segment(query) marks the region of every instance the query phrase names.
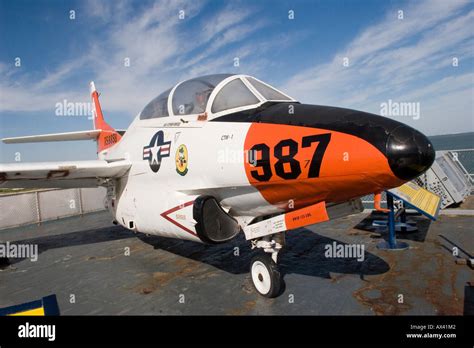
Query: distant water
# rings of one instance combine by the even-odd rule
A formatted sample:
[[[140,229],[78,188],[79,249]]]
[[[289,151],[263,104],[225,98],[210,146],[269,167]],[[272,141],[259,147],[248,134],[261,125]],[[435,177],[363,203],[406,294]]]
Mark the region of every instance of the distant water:
[[[435,150],[442,150],[465,149],[474,149],[474,132],[470,132],[468,133],[452,134],[446,135],[430,136],[428,137],[434,145]]]
[[[474,149],[474,132],[465,133],[445,135],[433,136],[429,137],[436,151],[443,150],[470,149]],[[463,165],[470,174],[474,173],[474,151],[459,151],[458,154],[458,159]]]

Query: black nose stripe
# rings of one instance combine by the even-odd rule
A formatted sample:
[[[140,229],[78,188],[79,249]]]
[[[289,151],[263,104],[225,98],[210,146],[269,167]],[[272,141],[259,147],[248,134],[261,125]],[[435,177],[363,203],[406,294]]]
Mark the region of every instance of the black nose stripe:
[[[382,153],[386,156],[386,146],[389,135],[391,131],[402,125],[401,123],[384,117],[364,112],[348,109],[327,106],[323,106],[293,103],[266,103],[259,108],[230,114],[213,119],[212,121],[223,122],[254,122],[300,126],[318,128],[336,131],[356,136],[365,140],[374,146]]]
[[[393,173],[400,179],[409,180],[418,176],[429,168],[433,162],[435,155],[433,147],[429,140],[422,134],[416,130],[404,124],[382,116],[354,110],[334,107],[293,103],[267,103],[256,109],[243,111],[219,117],[212,120],[219,122],[252,122],[289,125],[318,128],[336,131],[356,136],[365,140],[378,149],[387,159]]]

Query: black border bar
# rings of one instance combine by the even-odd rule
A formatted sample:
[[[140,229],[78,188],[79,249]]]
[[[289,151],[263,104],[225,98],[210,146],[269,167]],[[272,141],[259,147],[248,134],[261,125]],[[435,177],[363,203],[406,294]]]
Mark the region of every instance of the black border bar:
[[[47,344],[133,344],[229,344],[259,344],[286,343],[293,345],[298,344],[389,344],[444,345],[455,346],[464,345],[472,347],[474,340],[474,316],[375,316],[222,316],[65,316],[63,317],[0,317],[0,346],[4,348],[10,345]],[[28,323],[38,325],[55,325],[55,341],[51,342],[44,338],[18,338],[19,326]],[[455,334],[457,338],[406,338],[409,333],[428,333]],[[426,326],[424,331],[412,327]]]

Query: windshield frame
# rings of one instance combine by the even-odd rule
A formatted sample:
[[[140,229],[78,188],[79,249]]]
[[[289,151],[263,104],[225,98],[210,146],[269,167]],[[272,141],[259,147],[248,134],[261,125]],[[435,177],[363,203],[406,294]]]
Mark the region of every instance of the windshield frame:
[[[248,75],[241,74],[237,74],[229,77],[221,81],[215,88],[211,94],[209,98],[208,102],[206,106],[206,112],[209,119],[216,118],[228,114],[260,107],[263,104],[269,102],[296,102],[298,101],[285,93],[282,92],[276,88],[252,76]],[[240,79],[249,90],[259,101],[258,103],[254,104],[247,105],[234,108],[228,109],[214,113],[211,110],[215,99],[218,94],[227,84],[236,79]],[[266,99],[247,79],[247,77],[251,77],[265,85],[275,90],[283,95],[289,99],[282,100]]]
[[[206,106],[206,112],[209,118],[214,118],[226,114],[246,110],[256,108],[266,101],[261,95],[256,93],[249,85],[251,85],[242,77],[245,75],[234,75],[225,79],[218,84],[211,94],[209,98],[208,102]],[[257,103],[241,106],[224,110],[214,113],[212,111],[212,107],[217,96],[221,90],[231,82],[238,79],[240,79],[247,89],[255,96],[258,101]]]
[[[170,91],[168,95],[167,105],[168,111],[168,116],[156,118],[143,119],[143,121],[152,120],[170,120],[179,119],[190,120],[197,119],[199,115],[207,114],[206,120],[213,119],[227,114],[257,108],[263,104],[269,102],[299,102],[285,93],[270,85],[250,75],[236,74],[225,78],[216,85],[209,96],[204,113],[190,114],[181,115],[173,113],[173,100],[176,89],[182,84],[190,80],[182,81],[176,84]],[[240,79],[250,92],[257,98],[258,102],[254,104],[245,105],[224,110],[214,113],[212,111],[212,106],[216,97],[223,88],[230,82],[237,79]],[[288,98],[288,99],[279,100],[267,99],[253,86],[251,82],[247,80],[247,77],[251,77],[263,84],[275,90]]]
[[[253,91],[267,101],[274,102],[295,102],[296,100],[290,96],[265,82],[258,79],[252,76],[246,75],[245,74],[244,78]],[[277,92],[289,99],[269,99],[263,96],[259,91],[252,83],[249,79],[249,78],[253,79],[259,82],[269,88],[272,89]]]

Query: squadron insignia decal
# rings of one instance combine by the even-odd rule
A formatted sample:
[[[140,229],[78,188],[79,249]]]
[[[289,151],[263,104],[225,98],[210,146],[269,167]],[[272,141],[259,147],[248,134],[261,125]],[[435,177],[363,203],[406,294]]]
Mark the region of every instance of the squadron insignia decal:
[[[164,132],[160,130],[151,138],[149,145],[143,148],[143,159],[148,160],[151,170],[156,173],[160,169],[162,158],[170,156],[170,151],[171,141],[164,142]]]
[[[176,165],[176,169],[177,173],[183,176],[188,172],[188,152],[187,147],[183,144],[182,144],[177,148],[175,158]]]

